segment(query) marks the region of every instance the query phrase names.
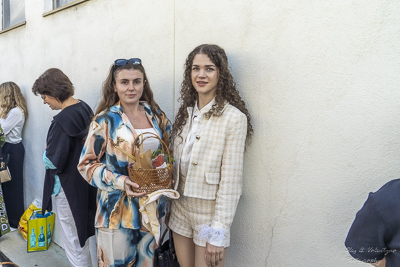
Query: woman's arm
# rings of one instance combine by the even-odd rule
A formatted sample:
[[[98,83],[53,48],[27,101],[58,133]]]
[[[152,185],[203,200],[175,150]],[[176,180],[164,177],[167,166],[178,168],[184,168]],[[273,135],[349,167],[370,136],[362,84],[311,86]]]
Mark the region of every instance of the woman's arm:
[[[205,256],[208,266],[216,266],[218,262],[222,260],[223,256],[224,248],[226,244],[226,236],[230,229],[242,191],[243,158],[247,129],[247,119],[245,115],[241,113],[240,116],[233,117],[229,122],[230,126],[227,131],[221,167],[221,177],[217,193],[214,217],[211,224],[211,229],[203,228],[198,235],[208,235],[208,239]]]
[[[225,144],[222,158],[221,169],[221,176],[216,198],[215,213],[211,225],[214,235],[209,241],[211,245],[223,247],[225,245],[226,239],[221,237],[225,232],[229,232],[236,210],[237,205],[242,192],[243,160],[247,128],[247,117],[243,114],[241,112],[239,116],[233,116],[230,119],[229,126],[225,140]]]
[[[5,135],[7,135],[20,121],[23,115],[23,112],[19,109],[21,108],[16,107],[16,108],[11,109],[6,118],[1,124],[1,126]]]
[[[71,138],[63,129],[57,122],[53,121],[50,126],[46,142],[46,156],[49,160],[54,166],[52,169],[56,169],[56,173],[63,173],[64,169],[66,165],[69,160],[70,155],[69,154],[71,143]]]
[[[107,167],[101,160],[105,155],[108,135],[107,135],[102,127],[94,120],[90,125],[88,135],[83,148],[78,165],[78,170],[88,183],[102,190],[110,191],[117,190],[125,191],[125,180],[129,180],[127,176],[112,172]]]
[[[385,266],[385,256],[388,250],[393,249],[388,246],[387,240],[391,240],[394,234],[391,229],[393,229],[384,216],[385,212],[382,212],[382,205],[385,207],[391,207],[391,204],[379,201],[380,197],[376,202],[375,193],[370,193],[368,198],[361,209],[357,213],[355,218],[350,228],[345,241],[345,245],[350,255],[357,260],[370,263],[375,262],[376,266]]]

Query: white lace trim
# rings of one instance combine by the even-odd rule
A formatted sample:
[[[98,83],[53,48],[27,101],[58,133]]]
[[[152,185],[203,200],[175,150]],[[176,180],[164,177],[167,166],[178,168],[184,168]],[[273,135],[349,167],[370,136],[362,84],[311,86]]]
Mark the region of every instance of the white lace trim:
[[[213,241],[226,241],[227,237],[226,232],[226,230],[222,228],[214,229],[212,228],[208,225],[202,224],[204,225],[199,225],[195,227],[196,231],[198,231],[199,232],[198,237],[199,239],[204,240],[210,243]]]

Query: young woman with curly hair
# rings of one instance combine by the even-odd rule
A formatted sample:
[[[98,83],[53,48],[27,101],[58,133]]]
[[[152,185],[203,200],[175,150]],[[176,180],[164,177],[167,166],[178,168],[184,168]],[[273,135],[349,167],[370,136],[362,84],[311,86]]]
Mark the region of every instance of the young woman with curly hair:
[[[252,136],[253,130],[250,120],[250,115],[236,88],[233,78],[228,68],[228,60],[224,50],[216,45],[203,44],[195,48],[186,59],[184,77],[181,87],[181,104],[173,126],[175,167],[174,172],[175,186],[181,196],[178,200],[172,201],[170,218],[168,224],[173,233],[178,260],[181,267],[224,266],[226,249],[230,244],[230,228],[242,190],[243,156],[247,140]]]
[[[9,221],[10,227],[17,228],[20,218],[24,211],[23,175],[23,167],[25,150],[22,141],[22,132],[25,120],[28,116],[27,106],[26,101],[18,85],[13,82],[5,82],[0,85],[0,124],[5,136],[5,143],[2,148],[2,154],[9,156],[8,166],[12,179],[11,181],[2,184],[5,203]]]

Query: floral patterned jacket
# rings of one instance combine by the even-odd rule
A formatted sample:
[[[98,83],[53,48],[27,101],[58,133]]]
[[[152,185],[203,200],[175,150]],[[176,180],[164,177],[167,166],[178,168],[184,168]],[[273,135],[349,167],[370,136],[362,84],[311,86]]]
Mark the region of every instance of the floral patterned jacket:
[[[89,128],[88,135],[81,154],[78,166],[79,171],[89,184],[98,188],[97,199],[97,208],[95,220],[95,228],[104,228],[117,229],[121,227],[125,228],[138,229],[142,228],[141,224],[138,199],[136,198],[127,197],[124,188],[124,183],[125,179],[129,179],[127,166],[129,165],[128,157],[114,146],[113,143],[117,145],[125,151],[132,152],[134,139],[137,135],[131,123],[118,102],[116,105],[112,106],[108,112],[102,112],[96,115]],[[158,132],[161,139],[169,146],[169,142],[171,129],[171,123],[163,112],[159,111],[162,118],[159,122],[147,102],[141,100],[140,105],[144,107],[146,114],[154,129]],[[159,206],[159,212],[163,209]],[[164,216],[159,213],[159,217]]]

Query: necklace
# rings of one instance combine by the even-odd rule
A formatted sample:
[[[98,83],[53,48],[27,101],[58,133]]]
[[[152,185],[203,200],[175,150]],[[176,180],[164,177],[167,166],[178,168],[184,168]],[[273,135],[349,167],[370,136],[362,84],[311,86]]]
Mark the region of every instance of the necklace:
[[[133,122],[136,122],[136,120],[139,116],[141,112],[141,111],[138,107],[138,114],[134,119],[133,117]]]

